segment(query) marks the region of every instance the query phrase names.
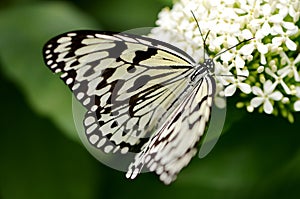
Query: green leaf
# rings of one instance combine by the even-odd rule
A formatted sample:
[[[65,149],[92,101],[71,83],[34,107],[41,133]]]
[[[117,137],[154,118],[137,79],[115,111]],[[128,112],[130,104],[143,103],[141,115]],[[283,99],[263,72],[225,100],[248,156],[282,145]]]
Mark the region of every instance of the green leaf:
[[[0,22],[1,26],[0,37],[0,58],[3,67],[1,69],[5,75],[21,88],[32,108],[41,114],[51,118],[58,127],[70,137],[74,139],[78,139],[73,122],[71,107],[71,93],[58,76],[53,75],[51,71],[47,69],[42,59],[42,48],[45,42],[55,35],[75,29],[97,29],[96,23],[84,14],[67,3],[59,2],[51,2],[28,6],[16,7],[4,10],[0,14]]]
[[[26,103],[23,96],[14,85],[0,74],[0,87],[1,93],[6,97],[1,97],[0,109],[2,113],[0,117],[1,128],[0,139],[0,156],[1,160],[0,169],[0,198],[3,199],[60,199],[73,198],[71,199],[93,198],[94,194],[98,189],[99,183],[102,178],[100,171],[99,165],[87,152],[84,147],[75,142],[68,139],[52,124],[46,119],[39,117]]]
[[[91,15],[98,19],[104,27],[108,30],[119,31],[123,31],[134,28],[149,27],[153,27],[158,17],[158,13],[165,7],[172,6],[171,0],[142,0],[144,1],[136,0],[114,0],[112,1],[87,1],[78,1],[78,4],[82,7],[89,10]]]

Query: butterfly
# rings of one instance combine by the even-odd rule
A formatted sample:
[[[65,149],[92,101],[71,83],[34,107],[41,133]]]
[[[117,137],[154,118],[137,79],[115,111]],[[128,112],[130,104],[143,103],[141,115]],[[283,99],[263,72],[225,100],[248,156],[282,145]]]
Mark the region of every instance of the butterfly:
[[[44,60],[48,68],[54,73],[59,73],[60,77],[73,93],[76,98],[86,109],[83,123],[86,137],[91,145],[106,153],[122,154],[135,153],[135,157],[129,165],[126,175],[127,178],[134,179],[145,167],[159,175],[160,180],[166,184],[173,182],[182,168],[186,166],[197,151],[197,145],[201,137],[205,133],[206,125],[210,118],[211,109],[216,89],[216,83],[213,76],[214,68],[214,63],[212,59],[206,57],[202,63],[196,63],[193,58],[179,48],[164,42],[147,37],[126,33],[103,31],[82,30],[68,32],[57,36],[51,39],[44,45],[43,52]],[[203,41],[205,46],[207,35]]]

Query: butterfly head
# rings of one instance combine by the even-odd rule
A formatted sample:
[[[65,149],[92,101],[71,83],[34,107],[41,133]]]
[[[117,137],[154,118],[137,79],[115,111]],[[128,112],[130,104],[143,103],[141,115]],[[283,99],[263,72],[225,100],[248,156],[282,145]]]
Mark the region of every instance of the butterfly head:
[[[207,72],[214,73],[215,66],[213,60],[211,59],[205,59],[203,63],[201,65],[209,71]]]

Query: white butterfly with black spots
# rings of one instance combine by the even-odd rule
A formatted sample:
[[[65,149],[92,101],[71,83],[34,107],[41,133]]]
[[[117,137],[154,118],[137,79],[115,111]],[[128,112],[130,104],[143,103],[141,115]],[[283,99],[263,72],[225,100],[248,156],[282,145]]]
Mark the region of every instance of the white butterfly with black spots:
[[[125,154],[129,152],[137,153],[129,166],[126,177],[133,179],[140,173],[144,166],[159,175],[161,181],[168,185],[175,180],[177,175],[183,167],[187,165],[197,151],[196,146],[204,132],[209,119],[215,91],[215,81],[212,75],[214,68],[213,59],[205,59],[203,63],[197,63],[188,54],[176,47],[161,41],[142,36],[124,33],[97,31],[72,31],[55,37],[46,43],[43,50],[44,59],[47,66],[55,73],[59,73],[61,78],[87,110],[84,121],[85,133],[91,145],[107,153],[116,153]]]

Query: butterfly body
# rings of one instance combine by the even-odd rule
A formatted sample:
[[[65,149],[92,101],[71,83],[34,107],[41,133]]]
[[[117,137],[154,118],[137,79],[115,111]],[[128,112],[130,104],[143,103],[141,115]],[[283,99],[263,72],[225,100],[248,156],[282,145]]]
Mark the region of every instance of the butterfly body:
[[[85,130],[85,134],[90,144],[96,148],[107,153],[113,153],[126,154],[131,152],[136,153],[135,158],[129,166],[126,176],[133,179],[145,165],[150,171],[155,171],[163,182],[168,184],[175,180],[176,176],[195,154],[197,150],[195,146],[205,131],[206,124],[210,117],[210,112],[215,91],[215,81],[211,74],[214,68],[213,61],[206,58],[203,63],[197,63],[187,54],[178,48],[164,42],[146,37],[131,34],[99,31],[73,31],[54,37],[43,48],[45,64],[55,73],[60,73],[61,78],[87,110],[83,123]]]

